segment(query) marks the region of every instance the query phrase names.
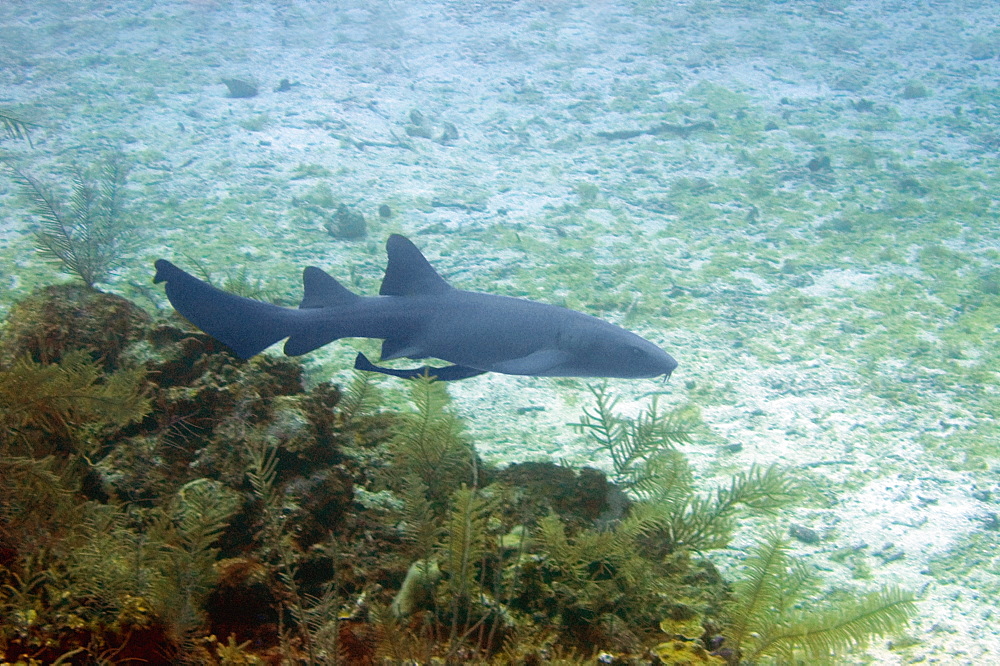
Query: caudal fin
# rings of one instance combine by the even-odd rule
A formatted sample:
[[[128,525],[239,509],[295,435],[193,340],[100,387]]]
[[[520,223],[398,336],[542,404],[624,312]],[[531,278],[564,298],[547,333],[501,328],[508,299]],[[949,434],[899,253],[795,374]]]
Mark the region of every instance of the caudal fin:
[[[259,353],[271,345],[293,334],[297,311],[242,297],[222,291],[180,269],[167,260],[157,260],[155,264],[156,271],[154,282],[166,282],[166,294],[172,305],[177,311],[196,326],[232,349],[240,358],[247,359]]]

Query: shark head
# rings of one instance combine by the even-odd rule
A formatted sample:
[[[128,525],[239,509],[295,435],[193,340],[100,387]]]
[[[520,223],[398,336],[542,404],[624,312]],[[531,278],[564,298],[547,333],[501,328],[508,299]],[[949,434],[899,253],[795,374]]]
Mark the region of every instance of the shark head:
[[[569,352],[566,360],[552,369],[551,376],[638,378],[669,377],[679,364],[673,357],[651,342],[628,331],[585,315],[586,319],[576,319],[568,331],[563,331],[559,346]]]
[[[593,376],[602,376],[626,378],[648,378],[664,376],[668,379],[678,365],[677,361],[669,354],[647,340],[634,336],[634,339],[620,343],[609,350],[608,363],[599,362],[597,371]]]

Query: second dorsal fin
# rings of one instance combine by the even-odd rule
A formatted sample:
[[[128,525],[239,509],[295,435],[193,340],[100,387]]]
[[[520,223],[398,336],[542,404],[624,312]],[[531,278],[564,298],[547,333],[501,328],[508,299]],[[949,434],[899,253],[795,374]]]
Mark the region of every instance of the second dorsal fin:
[[[299,309],[329,307],[348,304],[360,298],[360,297],[346,289],[334,278],[317,267],[306,267],[303,272],[303,282],[304,294]]]

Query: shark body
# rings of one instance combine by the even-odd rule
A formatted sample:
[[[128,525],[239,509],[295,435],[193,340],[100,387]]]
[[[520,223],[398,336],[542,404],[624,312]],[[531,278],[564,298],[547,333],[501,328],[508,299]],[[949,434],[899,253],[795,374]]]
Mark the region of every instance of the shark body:
[[[381,360],[438,358],[454,365],[438,368],[425,366],[406,370],[378,367],[359,353],[354,367],[400,377],[429,374],[443,381],[462,379],[489,372],[517,375],[639,378],[671,375],[678,362],[654,344],[622,328],[583,313],[530,300],[455,289],[437,273],[411,241],[397,234],[387,240],[388,263],[378,297],[357,296],[319,268],[309,267],[303,271],[304,296],[298,309],[282,307],[221,291],[164,260],[157,260],[154,282],[166,282],[166,295],[175,309],[197,327],[229,346],[239,357],[247,359],[285,338],[284,353],[293,356],[304,354],[343,337],[383,338]]]

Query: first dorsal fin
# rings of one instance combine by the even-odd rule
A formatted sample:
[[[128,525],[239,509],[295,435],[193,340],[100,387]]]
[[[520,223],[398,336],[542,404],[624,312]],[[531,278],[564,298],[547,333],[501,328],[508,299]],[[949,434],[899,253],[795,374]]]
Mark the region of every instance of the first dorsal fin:
[[[303,272],[304,297],[299,305],[300,309],[311,308],[322,308],[348,304],[360,298],[345,288],[334,278],[317,267],[306,267]]]
[[[443,293],[453,288],[436,272],[419,250],[409,239],[397,234],[389,236],[386,246],[388,259],[385,276],[380,289],[380,295],[393,296],[408,296]]]

